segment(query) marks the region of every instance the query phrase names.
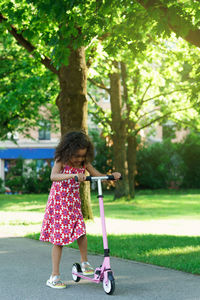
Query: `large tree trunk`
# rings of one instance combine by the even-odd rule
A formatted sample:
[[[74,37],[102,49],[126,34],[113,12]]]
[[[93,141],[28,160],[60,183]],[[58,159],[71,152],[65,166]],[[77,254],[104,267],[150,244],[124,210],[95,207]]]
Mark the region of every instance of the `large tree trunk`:
[[[120,75],[117,62],[114,62],[114,66],[116,71],[110,75],[110,96],[112,116],[112,125],[113,137],[112,135],[113,142],[114,156],[113,161],[115,170],[122,174],[123,180],[118,182],[116,185],[115,194],[115,198],[119,198],[124,196],[128,196],[128,185],[127,181],[126,162],[126,140],[125,127],[125,123],[122,117],[122,109],[121,92]]]
[[[60,86],[61,90],[56,102],[60,113],[61,131],[62,135],[69,131],[74,130],[79,130],[84,129],[87,133],[87,99],[86,95],[87,81],[87,70],[85,60],[85,53],[84,46],[76,50],[71,49],[68,66],[61,66],[59,73],[59,78]],[[83,183],[81,186],[82,212],[85,219],[91,219],[93,218],[90,199],[90,185],[87,183]]]
[[[127,151],[128,172],[129,190],[130,197],[133,198],[135,197],[135,182],[136,164],[136,157],[137,145],[137,141],[135,136],[129,135],[127,139],[128,144]]]
[[[71,53],[69,59],[69,63],[67,67],[63,65],[59,71],[59,76],[60,88],[61,90],[56,103],[58,107],[60,115],[61,129],[61,133],[62,135],[71,130],[78,130],[83,129],[87,131],[87,99],[86,95],[87,83],[87,70],[85,60],[85,52],[83,47],[76,50],[71,49]]]
[[[132,121],[130,116],[131,112],[131,109],[129,97],[128,93],[127,80],[127,73],[126,64],[123,62],[121,62],[121,72],[123,88],[123,94],[124,102],[126,105],[126,123],[127,129],[126,127],[127,145],[127,154],[128,174],[129,194],[131,198],[135,198],[135,183],[136,163],[136,158],[137,142],[135,134],[134,136],[135,129],[135,125],[133,119]],[[138,86],[135,86],[135,91],[137,87]]]

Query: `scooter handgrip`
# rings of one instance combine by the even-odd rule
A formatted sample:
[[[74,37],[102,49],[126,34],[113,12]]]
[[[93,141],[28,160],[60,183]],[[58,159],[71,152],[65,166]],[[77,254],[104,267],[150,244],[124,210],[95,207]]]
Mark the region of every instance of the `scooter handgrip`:
[[[115,180],[114,176],[112,175],[108,175],[108,180]],[[118,179],[122,180],[122,176]]]
[[[108,180],[115,180],[114,176],[112,175],[107,175],[108,177],[107,181]]]
[[[91,181],[91,176],[86,176],[85,182],[86,181]],[[78,181],[78,176],[75,176],[74,178],[77,183]]]

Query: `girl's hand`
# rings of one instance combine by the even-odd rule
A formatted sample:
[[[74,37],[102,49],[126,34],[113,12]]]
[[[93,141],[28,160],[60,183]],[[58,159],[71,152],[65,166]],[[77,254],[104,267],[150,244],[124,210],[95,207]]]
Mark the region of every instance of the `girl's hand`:
[[[121,173],[117,172],[112,173],[113,177],[114,175],[115,180],[119,180],[120,176],[121,178]]]
[[[78,181],[80,182],[85,181],[86,177],[86,175],[81,173],[76,174],[74,175],[78,177]]]

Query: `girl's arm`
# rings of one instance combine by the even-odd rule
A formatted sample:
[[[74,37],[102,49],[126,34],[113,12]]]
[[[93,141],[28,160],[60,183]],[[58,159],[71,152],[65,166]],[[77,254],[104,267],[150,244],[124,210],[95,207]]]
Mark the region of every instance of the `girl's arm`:
[[[86,166],[87,171],[91,174],[90,175],[95,177],[98,176],[104,176],[106,175],[101,173],[93,167],[90,163],[87,163]]]
[[[87,171],[89,172],[91,176],[96,176],[94,177],[99,176],[104,176],[107,174],[103,174],[101,173],[97,170],[89,163],[87,163],[86,166]],[[114,175],[115,180],[118,180],[121,176],[121,174],[117,172],[112,173],[113,177]]]
[[[50,179],[53,181],[61,181],[66,180],[71,178],[75,178],[73,177],[78,176],[80,182],[81,181],[85,180],[85,178],[86,176],[83,174],[62,174],[61,171],[63,168],[63,164],[60,162],[55,161],[54,165],[52,169]]]

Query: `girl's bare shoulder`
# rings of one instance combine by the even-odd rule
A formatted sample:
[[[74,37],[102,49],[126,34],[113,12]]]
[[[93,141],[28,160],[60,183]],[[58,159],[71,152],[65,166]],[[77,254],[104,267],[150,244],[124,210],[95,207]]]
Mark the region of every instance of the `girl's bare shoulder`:
[[[53,169],[51,170],[58,171],[62,170],[64,166],[62,162],[58,161],[55,161],[53,167]]]

